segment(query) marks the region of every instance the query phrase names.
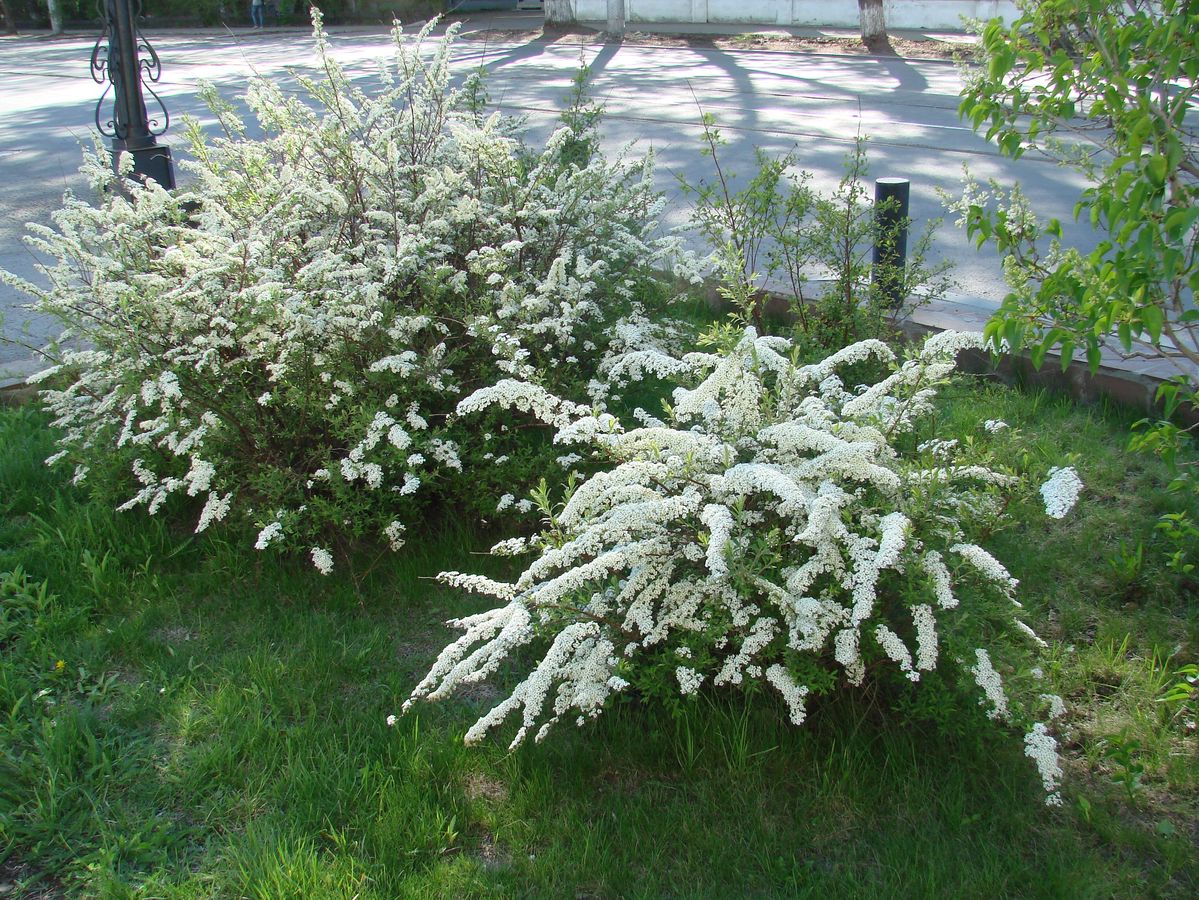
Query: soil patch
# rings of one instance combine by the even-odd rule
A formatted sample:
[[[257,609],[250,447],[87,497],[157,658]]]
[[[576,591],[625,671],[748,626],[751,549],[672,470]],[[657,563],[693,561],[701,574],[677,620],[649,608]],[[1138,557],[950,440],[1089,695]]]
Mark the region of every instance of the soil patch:
[[[479,773],[471,773],[467,778],[464,788],[466,796],[471,799],[483,799],[491,802],[500,803],[506,801],[510,795],[507,785],[495,778]]]

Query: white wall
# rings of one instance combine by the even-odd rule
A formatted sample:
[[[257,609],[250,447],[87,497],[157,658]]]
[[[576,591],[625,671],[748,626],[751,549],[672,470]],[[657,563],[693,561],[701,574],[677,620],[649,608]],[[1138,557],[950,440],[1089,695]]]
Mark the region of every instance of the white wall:
[[[858,0],[626,0],[626,18],[628,22],[747,24],[846,27],[858,27]],[[961,30],[961,17],[985,20],[998,17],[1010,22],[1019,16],[1015,4],[1009,0],[885,0],[887,27],[899,29]],[[572,0],[576,21],[601,22],[607,18],[606,0]]]

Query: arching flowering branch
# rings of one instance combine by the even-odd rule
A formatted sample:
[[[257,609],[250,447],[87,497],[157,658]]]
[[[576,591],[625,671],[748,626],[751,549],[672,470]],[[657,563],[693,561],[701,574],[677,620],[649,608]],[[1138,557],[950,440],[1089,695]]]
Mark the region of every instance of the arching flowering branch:
[[[982,346],[982,335],[942,333],[902,363],[877,340],[854,344],[816,365],[794,365],[788,341],[749,330],[726,356],[691,354],[657,368],[693,375],[693,386],[676,389],[668,421],[626,430],[615,421],[517,382],[504,382],[463,400],[461,413],[493,404],[530,412],[556,427],[558,442],[590,445],[609,465],[574,489],[547,529],[525,547],[540,551],[513,583],[506,585],[447,572],[444,581],[497,597],[504,606],[452,623],[465,632],[445,650],[405,704],[446,697],[458,687],[488,678],[519,647],[548,646],[538,664],[513,693],[466,732],[473,744],[514,714],[522,720],[512,746],[533,733],[538,741],[568,713],[580,724],[601,714],[606,702],[667,660],[681,694],[761,680],[782,696],[794,724],[805,718],[805,700],[820,684],[862,685],[868,672],[888,667],[913,683],[943,662],[939,620],[985,597],[1002,611],[1014,640],[1027,639],[1026,628],[1015,621],[1014,580],[1000,562],[972,541],[962,510],[1001,512],[1018,478],[982,465],[958,465],[928,452],[901,451],[897,440],[931,409],[936,387],[953,370],[958,350]],[[1008,714],[1004,689],[984,649],[973,672],[994,718]],[[893,372],[876,384],[849,391],[837,373],[871,358],[893,364]]]

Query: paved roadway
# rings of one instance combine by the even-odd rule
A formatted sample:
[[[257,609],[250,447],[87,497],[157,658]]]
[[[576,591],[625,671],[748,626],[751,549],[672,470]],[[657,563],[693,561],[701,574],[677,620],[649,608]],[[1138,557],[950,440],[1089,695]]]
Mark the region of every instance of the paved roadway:
[[[710,161],[700,155],[699,105],[715,114],[729,143],[721,159],[727,170],[749,173],[756,145],[774,153],[794,149],[818,186],[835,186],[844,156],[858,132],[869,137],[872,175],[904,175],[913,181],[912,214],[918,221],[943,214],[937,190],[958,192],[963,162],[978,176],[1010,183],[1018,178],[1041,211],[1068,219],[1080,184],[1069,173],[1041,160],[1006,161],[958,120],[956,109],[961,76],[951,63],[799,53],[660,48],[593,44],[493,43],[465,39],[455,46],[455,63],[463,72],[482,63],[492,72],[489,87],[495,105],[508,112],[527,114],[534,134],[548,133],[581,56],[592,66],[592,93],[607,105],[602,137],[609,150],[631,141],[656,152],[661,186],[672,199],[668,221],[681,224],[688,213],[676,187],[678,175],[694,181],[709,174]],[[0,38],[0,267],[34,278],[36,262],[21,241],[24,221],[47,221],[65,189],[86,190],[76,172],[80,142],[88,141],[98,89],[87,74],[91,37],[73,34],[56,40],[43,37]],[[292,72],[312,67],[310,37],[302,30],[251,31],[151,33],[163,63],[162,95],[174,118],[185,112],[208,119],[195,96],[197,82],[211,80],[227,97],[238,93],[252,71],[294,84]],[[967,308],[985,311],[1005,294],[997,257],[990,251],[976,252],[949,220],[940,232],[936,251],[957,261],[958,292]],[[382,29],[334,29],[330,39],[336,56],[364,87],[376,82],[377,59],[388,54],[388,37]],[[36,341],[50,333],[50,323],[30,319],[17,292],[0,284],[5,335]],[[31,355],[23,348],[0,343],[0,369]],[[1066,238],[1085,246],[1093,239],[1077,226]],[[177,126],[164,139],[179,146]],[[517,24],[535,27],[538,13]]]

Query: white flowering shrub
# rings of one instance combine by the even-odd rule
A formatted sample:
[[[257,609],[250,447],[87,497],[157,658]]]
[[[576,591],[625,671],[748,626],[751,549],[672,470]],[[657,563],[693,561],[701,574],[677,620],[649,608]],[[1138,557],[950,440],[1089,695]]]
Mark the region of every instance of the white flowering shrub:
[[[476,392],[458,406],[463,415],[493,405],[523,411],[555,426],[560,445],[583,445],[604,461],[598,472],[572,488],[559,508],[540,498],[546,527],[530,541],[504,541],[493,552],[533,556],[512,583],[453,572],[441,573],[446,584],[496,597],[501,606],[451,623],[464,631],[441,655],[406,703],[437,699],[490,676],[515,653],[540,656],[528,678],[466,732],[471,744],[513,716],[519,720],[514,747],[532,733],[539,740],[566,715],[583,724],[623,690],[655,693],[666,679],[676,697],[710,687],[748,690],[760,684],[779,694],[794,724],[803,723],[809,696],[892,678],[906,685],[944,672],[963,677],[993,720],[1030,719],[1037,706],[1010,696],[991,654],[1026,643],[1033,652],[1041,640],[1017,619],[1016,579],[971,537],[1001,519],[1011,492],[1027,489],[1014,474],[959,460],[953,442],[918,443],[911,432],[932,409],[937,386],[953,371],[958,350],[982,346],[982,335],[947,333],[930,338],[919,352],[902,362],[880,341],[859,342],[814,365],[799,365],[787,339],[760,336],[750,327],[723,353],[690,353],[675,359],[672,371],[694,386],[677,388],[664,420],[642,414],[643,426],[625,430],[616,419],[551,395],[536,385],[510,380]],[[890,364],[890,374],[872,385],[849,389],[837,373],[871,359]],[[1036,731],[1027,747],[1043,761],[1053,736]],[[629,360],[659,374],[669,368],[664,360],[643,355]],[[973,643],[989,632],[995,643],[990,651]]]
[[[597,156],[589,133],[596,116],[573,113],[540,151],[524,145],[513,122],[485,112],[481,83],[473,75],[462,90],[450,89],[450,38],[430,47],[396,32],[394,60],[382,68],[383,90],[372,97],[358,88],[330,57],[316,12],[317,78],[302,78],[298,97],[263,79],[253,80],[244,101],[256,121],[253,129],[211,90],[206,96],[224,136],[210,140],[194,122],[189,125],[191,183],[174,193],[115,180],[103,155],[89,156],[84,169],[102,194],[95,205],[69,195],[52,228],[33,228],[32,245],[49,260],[46,286],[7,276],[64,325],[63,341],[49,350],[43,397],[63,435],[58,460],[75,465],[75,477],[117,485],[121,508],[143,507],[152,515],[168,503],[195,503],[195,531],[232,517],[250,526],[258,549],[294,546],[326,574],[349,540],[364,536],[396,549],[429,498],[476,499],[513,477],[497,439],[508,427],[497,420],[492,448],[451,418],[459,398],[502,377],[541,382],[558,391],[587,384],[612,323],[630,310],[676,243],[654,235],[661,198],[652,188],[651,161]],[[527,466],[539,451],[534,441],[521,449]]]

